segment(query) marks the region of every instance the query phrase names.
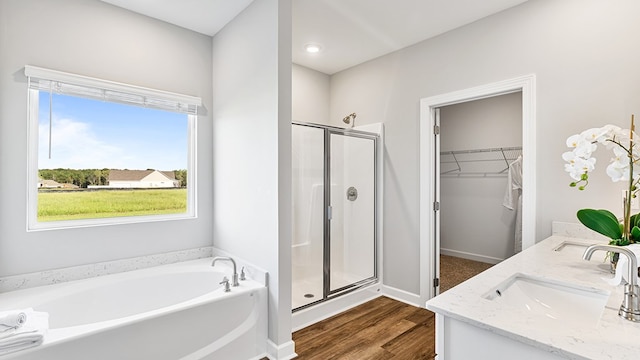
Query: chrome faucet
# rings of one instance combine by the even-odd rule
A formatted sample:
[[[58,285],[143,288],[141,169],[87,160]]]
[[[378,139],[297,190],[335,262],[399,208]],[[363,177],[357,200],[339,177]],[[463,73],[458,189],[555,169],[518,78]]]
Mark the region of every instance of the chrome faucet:
[[[224,286],[224,291],[226,292],[230,292],[229,280],[226,276],[222,278],[224,279],[218,284],[223,284]]]
[[[601,250],[623,254],[629,259],[628,268],[627,284],[625,284],[625,292],[623,301],[618,314],[622,317],[627,320],[636,322],[640,321],[640,302],[639,298],[640,294],[640,289],[638,285],[638,266],[636,256],[634,252],[626,248],[618,246],[594,244],[588,247],[583,254],[583,259],[590,260],[592,255],[596,250]]]
[[[232,285],[235,287],[239,286],[238,275],[235,261],[230,257],[215,257],[212,262],[211,266],[215,266],[215,263],[220,260],[225,260],[229,261],[233,264],[233,268]]]

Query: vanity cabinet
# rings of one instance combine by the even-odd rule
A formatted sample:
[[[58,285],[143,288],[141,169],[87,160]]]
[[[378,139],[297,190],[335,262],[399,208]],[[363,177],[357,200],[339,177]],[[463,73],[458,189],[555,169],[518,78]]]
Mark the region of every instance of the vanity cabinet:
[[[617,315],[624,296],[624,286],[611,273],[608,265],[604,260],[607,252],[601,251],[602,257],[595,256],[589,261],[582,258],[587,246],[600,242],[596,240],[574,238],[556,235],[546,239],[458,285],[427,301],[426,308],[436,313],[436,360],[468,360],[472,359],[493,360],[556,360],[561,359],[584,360],[636,360],[640,358],[640,323],[628,321]],[[525,291],[526,284],[540,286],[537,291]],[[538,304],[546,305],[543,310]]]
[[[440,314],[436,314],[436,360],[459,360],[480,359],[503,360],[560,360],[565,358],[549,352],[489,331]]]

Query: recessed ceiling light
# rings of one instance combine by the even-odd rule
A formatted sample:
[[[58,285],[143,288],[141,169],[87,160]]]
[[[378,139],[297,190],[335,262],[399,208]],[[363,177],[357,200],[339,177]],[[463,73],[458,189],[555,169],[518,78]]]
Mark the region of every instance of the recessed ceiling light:
[[[317,44],[313,44],[309,43],[311,44],[306,44],[304,47],[307,53],[317,53],[321,51],[321,46]]]

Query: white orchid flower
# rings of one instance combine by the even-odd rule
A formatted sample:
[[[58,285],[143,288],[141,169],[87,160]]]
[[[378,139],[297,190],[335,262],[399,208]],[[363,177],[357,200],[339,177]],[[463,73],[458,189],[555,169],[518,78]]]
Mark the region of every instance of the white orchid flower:
[[[595,166],[596,158],[590,158],[586,159],[576,155],[572,150],[568,152],[564,152],[562,156],[564,160],[568,162],[565,166],[565,171],[567,171],[572,178],[576,180],[580,180],[583,174],[594,170]]]
[[[613,151],[614,155],[606,170],[607,175],[615,182],[630,180],[631,177],[636,178],[640,177],[640,138],[634,133],[632,138],[637,139],[638,143],[631,147],[631,131],[614,125],[609,124],[599,128],[591,128],[567,138],[566,145],[573,150],[566,152],[561,155],[566,162],[565,169],[574,180],[581,181],[586,181],[584,175],[594,170],[596,159],[591,156],[597,149],[597,143],[603,144]],[[633,174],[630,173],[631,164],[633,161]]]
[[[581,138],[580,134],[574,134],[567,138],[566,143],[567,147],[572,148],[576,148],[581,141],[582,141],[582,136]]]
[[[573,148],[576,155],[585,158],[589,158],[593,152],[597,149],[597,145],[583,136],[582,134],[577,134],[569,137],[566,142],[568,147]]]
[[[631,116],[631,129],[622,129],[617,126],[609,124],[601,128],[594,128],[588,129],[579,134],[573,135],[568,138],[566,144],[572,150],[561,154],[566,162],[565,169],[574,180],[569,185],[583,191],[589,183],[589,172],[595,169],[595,159],[591,155],[596,149],[598,144],[604,144],[608,149],[612,149],[614,156],[606,169],[606,173],[614,182],[627,181],[628,185],[624,205],[624,217],[622,223],[599,210],[583,209],[578,212],[578,218],[587,227],[611,238],[616,245],[626,245],[630,243],[640,243],[635,225],[631,223],[631,199],[640,191],[637,187],[640,183],[640,139],[634,131],[634,116]],[[609,231],[609,229],[618,230],[618,224],[621,231]],[[582,211],[583,217],[579,216]]]
[[[618,162],[612,162],[606,169],[607,175],[611,178],[613,182],[624,181],[629,180],[629,166],[619,166],[622,165]]]
[[[601,142],[605,141],[612,129],[609,127],[613,125],[611,125],[600,128],[594,128],[583,131],[579,136],[585,140],[592,143],[595,142]]]
[[[628,152],[624,149],[619,146],[613,148],[614,157],[609,165],[606,170],[607,175],[610,176],[613,182],[624,181],[629,180],[630,176],[630,161]]]

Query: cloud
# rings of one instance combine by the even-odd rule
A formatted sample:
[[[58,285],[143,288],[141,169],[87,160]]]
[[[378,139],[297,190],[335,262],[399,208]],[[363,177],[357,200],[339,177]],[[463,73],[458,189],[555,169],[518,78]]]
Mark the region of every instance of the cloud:
[[[128,157],[125,150],[101,140],[92,130],[90,124],[64,118],[66,119],[54,119],[51,134],[51,159],[49,159],[49,123],[39,123],[39,168],[71,168],[75,169],[94,168],[125,168]]]

